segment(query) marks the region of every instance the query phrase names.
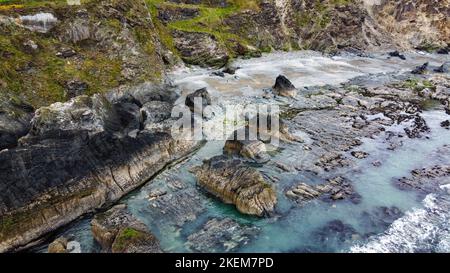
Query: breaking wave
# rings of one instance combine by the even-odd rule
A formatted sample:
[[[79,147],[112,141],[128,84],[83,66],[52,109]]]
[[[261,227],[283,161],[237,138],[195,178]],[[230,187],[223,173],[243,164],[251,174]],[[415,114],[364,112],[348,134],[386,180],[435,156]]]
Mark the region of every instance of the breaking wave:
[[[450,197],[449,193],[450,185],[446,185],[441,187],[443,191],[437,194],[429,194],[423,201],[424,208],[417,208],[407,213],[401,218],[397,220],[390,226],[388,230],[381,234],[370,238],[368,243],[351,247],[350,251],[356,253],[412,253],[423,252],[427,253],[432,252],[450,252]]]

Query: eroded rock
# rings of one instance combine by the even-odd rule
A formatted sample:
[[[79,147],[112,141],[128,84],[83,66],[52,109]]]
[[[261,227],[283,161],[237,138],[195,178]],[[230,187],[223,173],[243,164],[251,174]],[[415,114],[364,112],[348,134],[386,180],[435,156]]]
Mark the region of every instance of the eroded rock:
[[[276,79],[275,86],[274,84],[273,89],[277,95],[287,97],[295,97],[296,95],[296,89],[294,85],[284,76],[283,75],[279,75]]]
[[[187,248],[196,252],[232,252],[247,244],[259,234],[259,228],[243,225],[229,218],[221,219],[214,218],[209,220],[202,226],[200,230],[190,235],[186,244]]]
[[[318,198],[336,200],[348,199],[355,204],[360,202],[361,196],[354,191],[353,187],[350,182],[346,179],[342,177],[337,177],[329,180],[324,184],[314,185],[310,185],[303,183],[301,183],[286,192],[286,196],[291,199],[300,204]]]
[[[222,200],[223,202],[236,205],[236,207],[241,213],[259,216],[269,215],[274,212],[277,199],[275,191],[271,185],[263,178],[259,171],[247,165],[242,161],[238,159],[230,159],[225,156],[216,156],[204,162],[203,166],[194,168],[194,172],[198,180],[199,185],[209,192]]]
[[[110,251],[114,253],[157,253],[162,252],[157,239],[147,229],[146,225],[129,213],[125,205],[117,205],[106,212],[98,214],[95,216],[91,223],[92,232],[95,239],[102,247],[104,251]]]

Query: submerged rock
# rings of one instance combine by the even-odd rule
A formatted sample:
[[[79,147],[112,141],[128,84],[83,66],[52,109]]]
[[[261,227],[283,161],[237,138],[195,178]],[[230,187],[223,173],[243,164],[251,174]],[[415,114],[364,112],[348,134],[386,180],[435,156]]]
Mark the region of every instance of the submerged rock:
[[[415,74],[423,74],[427,71],[429,63],[428,62],[420,66],[418,66],[410,73]]]
[[[401,189],[410,189],[416,190],[423,193],[428,193],[435,192],[441,185],[445,185],[450,184],[450,165],[437,165],[435,166],[413,170],[410,177],[403,177],[395,181],[395,185]],[[446,151],[447,149],[443,150]]]
[[[157,239],[147,229],[146,225],[129,213],[125,205],[117,205],[106,212],[98,214],[94,218],[91,223],[92,232],[95,239],[102,247],[104,251],[110,251],[114,253],[157,253],[162,252]]]
[[[284,76],[283,75],[279,75],[276,79],[275,86],[274,84],[273,89],[277,95],[281,96],[290,97],[295,97],[296,95],[296,89],[294,85]]]
[[[361,151],[353,151],[352,150],[351,155],[354,157],[358,159],[362,159],[367,158],[367,157],[369,154],[365,152]]]
[[[199,184],[207,191],[219,198],[224,202],[230,204],[234,204],[241,213],[252,215],[261,216],[270,215],[274,210],[277,200],[276,193],[272,186],[266,181],[258,170],[247,165],[242,161],[238,159],[230,159],[225,156],[216,156],[204,162],[202,166],[193,169]]]
[[[450,129],[450,120],[447,120],[440,123],[441,127],[448,129]]]
[[[243,225],[229,218],[221,219],[213,218],[205,223],[200,230],[190,235],[186,243],[187,248],[196,252],[208,253],[213,252],[230,252],[238,250],[241,247],[247,244],[259,234],[259,228]]]

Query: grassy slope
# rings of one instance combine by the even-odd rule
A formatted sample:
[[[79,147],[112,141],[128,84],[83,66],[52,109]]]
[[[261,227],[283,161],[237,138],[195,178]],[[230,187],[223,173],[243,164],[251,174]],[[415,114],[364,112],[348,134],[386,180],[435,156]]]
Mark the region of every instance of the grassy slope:
[[[66,100],[64,88],[66,82],[74,79],[86,82],[88,86],[87,95],[106,91],[125,82],[121,76],[122,65],[121,56],[112,57],[107,53],[91,47],[61,43],[57,38],[50,35],[30,32],[16,26],[0,27],[0,94],[21,98],[36,107],[47,105],[54,102]],[[152,60],[155,50],[149,30],[141,27],[136,27],[133,32],[136,39],[142,46],[143,50],[149,54],[149,63],[154,64],[143,68],[145,76],[141,78],[137,78],[136,81],[155,80],[160,79],[162,67],[158,67]],[[37,1],[15,0],[9,1],[1,0],[0,14],[15,14],[15,10],[29,10],[31,14],[35,10],[44,7],[55,9],[64,8],[68,5],[66,0],[48,1]],[[73,48],[81,56],[77,60],[60,58],[55,55],[61,46]],[[121,29],[121,22],[113,17],[101,20],[118,33]],[[40,48],[35,52],[27,52],[22,45],[28,40],[34,41]],[[83,0],[83,6],[91,1]]]

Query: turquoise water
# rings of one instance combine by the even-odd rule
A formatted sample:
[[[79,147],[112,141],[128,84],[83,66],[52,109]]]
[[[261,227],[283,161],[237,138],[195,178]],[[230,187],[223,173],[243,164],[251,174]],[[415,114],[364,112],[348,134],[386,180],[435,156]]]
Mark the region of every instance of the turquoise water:
[[[388,150],[382,134],[374,139],[363,139],[363,145],[357,148],[370,154],[367,158],[358,161],[356,166],[341,169],[328,175],[341,175],[349,179],[357,192],[362,198],[360,204],[354,204],[347,200],[328,202],[321,200],[314,200],[302,206],[295,204],[287,199],[284,194],[285,190],[300,182],[315,184],[324,182],[325,177],[318,175],[296,171],[284,172],[277,171],[273,166],[261,166],[260,170],[263,174],[276,180],[275,185],[278,195],[277,213],[274,217],[261,219],[240,214],[233,206],[224,204],[197,187],[195,178],[189,170],[191,167],[201,165],[203,160],[222,153],[223,141],[210,141],[189,159],[161,173],[151,182],[122,200],[133,214],[144,222],[159,239],[164,250],[170,252],[183,252],[190,251],[185,244],[188,236],[201,228],[208,219],[229,217],[244,225],[259,227],[259,234],[247,244],[232,251],[245,252],[348,252],[352,246],[365,244],[388,229],[390,224],[403,216],[406,212],[423,208],[423,197],[412,191],[401,191],[393,185],[394,179],[409,175],[411,170],[437,164],[450,163],[450,155],[437,156],[433,153],[442,146],[450,144],[450,131],[441,128],[439,123],[446,118],[444,111],[431,109],[422,114],[431,130],[429,138],[415,139],[404,139],[403,145],[394,151]],[[306,86],[318,82],[322,84],[338,84],[354,77],[366,74],[394,71],[403,71],[411,63],[405,64],[393,59],[386,64],[386,59],[342,58],[335,60],[319,56],[299,55],[289,55],[290,59],[284,62],[270,56],[259,60],[241,61],[242,68],[236,77],[210,79],[209,72],[199,69],[188,70],[174,74],[174,83],[179,85],[182,93],[207,85],[213,94],[221,96],[219,102],[224,104],[235,100],[251,102],[260,95],[262,86],[270,86],[268,82],[275,78],[278,73],[287,73],[297,86]],[[153,190],[163,188],[176,195],[180,192],[167,187],[169,181],[178,181],[182,188],[181,192],[194,199],[200,212],[180,226],[167,215],[161,214],[159,210],[154,208],[147,195]],[[82,252],[95,252],[100,251],[90,233],[90,217],[86,217],[55,235],[71,235],[75,241],[80,241]],[[285,144],[281,152],[275,154],[272,160],[276,162],[292,162],[297,160],[301,150],[296,144]],[[397,208],[395,215],[387,217],[380,211],[380,207]],[[39,246],[35,251],[45,251],[46,244]],[[377,160],[383,164],[376,168],[372,163]],[[420,63],[422,57],[418,57]]]

